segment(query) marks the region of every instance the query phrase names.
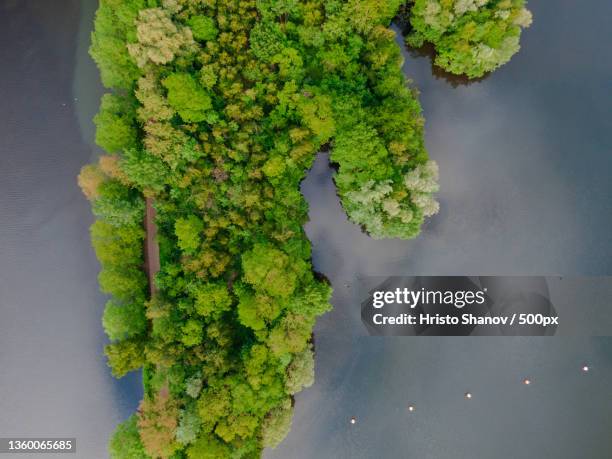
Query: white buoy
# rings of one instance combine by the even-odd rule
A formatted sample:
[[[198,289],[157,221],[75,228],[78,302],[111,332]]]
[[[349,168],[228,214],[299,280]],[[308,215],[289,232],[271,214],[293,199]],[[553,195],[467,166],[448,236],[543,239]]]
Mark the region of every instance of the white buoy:
[[[352,424],[356,424],[356,419],[355,417],[351,417],[350,422]]]
[[[465,394],[465,398],[467,399],[471,399],[472,397],[472,393],[470,392],[466,392]]]
[[[523,381],[524,385],[529,385],[531,384],[531,380],[527,378],[526,377]]]
[[[409,405],[408,407],[408,411],[411,412],[413,412],[415,409],[414,405]]]
[[[582,368],[583,373],[584,372],[588,372],[590,369],[588,365],[584,365]]]

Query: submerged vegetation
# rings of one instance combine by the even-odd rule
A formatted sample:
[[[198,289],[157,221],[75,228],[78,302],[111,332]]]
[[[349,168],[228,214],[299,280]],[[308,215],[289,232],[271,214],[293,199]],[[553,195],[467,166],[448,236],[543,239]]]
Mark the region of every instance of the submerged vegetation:
[[[404,8],[405,21],[410,23],[411,29],[406,42],[413,47],[421,47],[425,42],[433,44],[436,53],[435,64],[452,74],[464,74],[471,78],[480,77],[509,61],[520,48],[519,42],[522,30],[531,24],[532,14],[525,8],[526,0],[410,0]]]
[[[402,1],[356,0],[100,0],[90,51],[110,92],[103,97],[95,120],[98,144],[108,152],[95,164],[84,167],[78,180],[97,218],[90,232],[101,265],[100,288],[111,296],[102,321],[111,342],[104,350],[116,377],[143,367],[144,397],[138,411],[118,427],[108,447],[113,459],[162,458],[257,458],[264,447],[275,447],[291,429],[293,395],[313,383],[314,363],[311,336],[316,317],[329,310],[330,284],[312,272],[310,245],[302,228],[307,219],[307,205],[298,188],[318,151],[327,148],[338,169],[334,178],[341,201],[350,219],[375,238],[416,236],[425,218],[436,213],[437,168],[424,149],[422,112],[414,90],[408,87],[401,71],[401,53],[389,25]],[[143,255],[145,199],[154,202],[161,262],[153,297],[148,297]],[[417,0],[411,41],[448,39],[449,23],[431,33],[432,21],[423,17],[424,6]],[[503,42],[506,32],[487,31],[491,34],[476,39],[490,47],[493,35]],[[512,1],[505,21],[516,22],[519,1]],[[464,17],[490,17],[468,6]],[[455,68],[475,75],[472,63]]]

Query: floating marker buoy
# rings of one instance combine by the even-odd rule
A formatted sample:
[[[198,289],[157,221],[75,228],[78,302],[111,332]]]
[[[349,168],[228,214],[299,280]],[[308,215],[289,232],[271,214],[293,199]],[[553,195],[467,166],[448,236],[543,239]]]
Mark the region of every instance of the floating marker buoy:
[[[525,385],[529,385],[531,384],[531,380],[527,378],[526,377],[523,381],[523,382]]]
[[[465,394],[465,398],[467,399],[471,399],[472,397],[472,393],[470,392],[466,392]]]
[[[408,411],[411,412],[413,412],[415,409],[414,405],[409,405],[408,407]]]
[[[584,372],[588,372],[590,368],[589,367],[588,365],[584,365],[582,368],[583,373]]]
[[[356,424],[356,419],[355,417],[351,417],[350,422],[352,424]]]

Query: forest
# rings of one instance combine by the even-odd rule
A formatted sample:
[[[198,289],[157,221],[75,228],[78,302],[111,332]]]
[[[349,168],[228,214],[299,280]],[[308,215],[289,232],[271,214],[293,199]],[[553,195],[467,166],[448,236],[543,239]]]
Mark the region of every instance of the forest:
[[[513,55],[519,51],[521,30],[530,26],[532,19],[531,13],[525,6],[526,0],[412,0],[402,7],[401,14],[403,21],[411,25],[406,40],[407,44],[417,48],[426,43],[433,45],[435,52],[435,64],[449,73],[475,78],[481,77],[509,61]]]
[[[409,86],[401,71],[402,56],[390,23],[400,9],[401,1],[357,0],[100,0],[90,52],[99,67],[103,84],[108,88],[95,119],[96,141],[107,153],[81,171],[78,180],[97,220],[91,228],[92,243],[101,265],[99,288],[110,297],[102,321],[110,342],[104,350],[114,377],[142,368],[144,397],[136,413],[118,426],[108,446],[113,459],[162,458],[259,458],[264,447],[276,447],[291,429],[294,395],[314,382],[313,328],[317,317],[330,309],[331,284],[312,269],[310,244],[303,229],[309,210],[298,188],[318,152],[326,149],[336,170],[334,181],[346,215],[373,238],[414,238],[426,218],[437,213],[438,170],[424,147],[424,123],[416,89]],[[480,1],[415,2],[411,42],[432,41],[443,57],[454,34],[465,35],[465,24],[433,33],[429,5],[466,4],[465,17],[480,21]],[[162,269],[155,276],[155,294],[149,295],[144,267],[145,199],[153,201]],[[462,57],[442,58],[469,75],[479,74]],[[491,6],[508,3],[514,22],[519,2],[488,2]],[[489,38],[479,35],[479,43],[489,43]]]

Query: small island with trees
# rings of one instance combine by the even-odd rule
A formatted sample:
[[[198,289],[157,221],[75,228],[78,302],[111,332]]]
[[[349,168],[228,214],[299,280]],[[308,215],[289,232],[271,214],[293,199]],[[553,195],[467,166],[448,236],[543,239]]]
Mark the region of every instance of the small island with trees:
[[[101,320],[110,341],[105,350],[112,372],[117,377],[142,368],[144,397],[137,412],[117,427],[109,446],[112,459],[169,458],[259,458],[263,448],[277,446],[290,430],[294,395],[314,382],[312,333],[316,318],[330,309],[331,284],[312,270],[310,246],[302,226],[307,220],[307,204],[298,187],[320,150],[328,150],[336,171],[334,179],[343,208],[351,220],[374,238],[414,238],[426,218],[437,213],[438,169],[424,148],[424,121],[415,88],[409,87],[401,71],[402,55],[389,24],[399,12],[410,25],[407,40],[414,47],[429,41],[436,50],[436,64],[451,72],[477,78],[507,61],[518,49],[519,32],[532,20],[522,0],[416,0],[403,6],[400,0],[100,0],[90,51],[110,92],[104,95],[95,121],[97,143],[108,153],[82,169],[78,181],[97,219],[91,228],[92,243],[102,268],[99,277],[100,289],[111,296]],[[160,267],[151,268],[151,224]]]

